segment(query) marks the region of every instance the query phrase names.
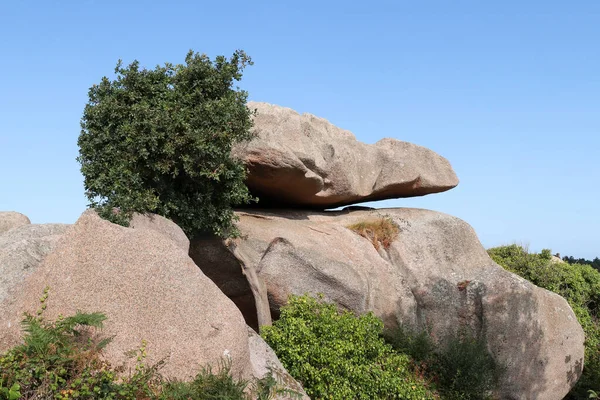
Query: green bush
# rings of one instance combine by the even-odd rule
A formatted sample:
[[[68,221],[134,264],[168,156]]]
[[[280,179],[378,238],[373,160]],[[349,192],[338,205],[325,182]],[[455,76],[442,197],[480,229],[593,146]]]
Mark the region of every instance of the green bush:
[[[241,80],[243,68],[253,62],[243,51],[236,51],[229,60],[219,55],[213,62],[206,56],[189,51],[184,64],[158,66],[153,70],[141,69],[137,60],[123,68],[120,60],[115,69],[116,79],[102,78],[100,83],[91,87],[81,122],[82,129],[78,141],[80,150],[78,159],[84,179],[85,193],[92,207],[97,208],[100,215],[114,222],[126,225],[133,212],[150,212],[162,215],[173,220],[191,237],[200,233],[214,233],[223,237],[236,233],[232,206],[249,202],[251,197],[244,183],[245,167],[230,156],[232,145],[251,138],[252,113],[246,106],[247,92],[232,89],[233,82]]]
[[[530,253],[517,244],[489,249],[488,252],[494,261],[506,269],[521,276],[536,285],[559,294],[568,301],[585,332],[585,358],[583,374],[579,381],[569,394],[567,399],[576,399],[587,398],[589,390],[600,392],[600,272],[589,265],[571,264],[564,262],[552,262],[551,250],[543,250],[540,254]]]
[[[139,350],[135,371],[128,376],[123,376],[123,371],[113,367],[101,357],[102,350],[110,341],[97,336],[93,328],[101,328],[106,317],[99,313],[86,314],[78,312],[75,316],[60,319],[50,323],[39,317],[26,315],[23,321],[24,333],[23,343],[0,355],[0,400],[33,399],[104,399],[127,400],[145,399],[152,400],[190,399],[205,400],[225,399],[229,400],[270,399],[277,393],[295,394],[281,388],[271,374],[248,387],[248,382],[234,380],[229,374],[229,364],[225,362],[216,373],[209,368],[204,369],[190,382],[166,380],[158,373],[163,362],[153,366],[144,365],[145,343]]]
[[[396,350],[411,356],[414,361],[414,368],[419,374],[436,383],[437,390],[444,399],[490,399],[495,388],[503,368],[495,363],[494,359],[488,351],[485,342],[481,339],[474,338],[464,332],[460,332],[454,337],[449,338],[445,347],[437,347],[426,332],[415,332],[404,327],[387,333],[388,340]]]
[[[395,352],[382,338],[383,323],[371,314],[358,317],[347,311],[339,312],[335,305],[324,303],[307,295],[299,297],[292,296],[286,306],[282,307],[280,319],[274,323],[272,327],[264,327],[262,334],[266,341],[273,349],[290,374],[302,383],[307,394],[314,400],[321,399],[429,399],[437,396],[424,382],[413,374],[409,356]]]

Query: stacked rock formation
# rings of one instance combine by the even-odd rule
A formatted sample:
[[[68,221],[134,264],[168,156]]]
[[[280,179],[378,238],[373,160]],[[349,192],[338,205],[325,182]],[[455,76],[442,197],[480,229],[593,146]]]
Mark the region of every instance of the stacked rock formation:
[[[290,109],[262,103],[250,103],[249,108],[258,110],[255,119],[255,139],[234,149],[233,154],[244,162],[248,169],[247,186],[260,198],[258,208],[237,211],[243,239],[224,243],[215,239],[196,239],[191,242],[190,254],[197,264],[242,311],[249,325],[269,324],[290,295],[323,294],[325,299],[358,313],[373,311],[389,327],[401,325],[428,331],[440,343],[464,329],[485,340],[489,351],[506,370],[497,390],[498,397],[509,399],[563,399],[582,372],[584,333],[568,303],[558,295],[537,287],[500,267],[490,259],[470,226],[457,218],[433,211],[406,208],[371,210],[321,211],[326,209],[360,202],[423,195],[445,191],[457,185],[458,180],[448,161],[431,150],[395,139],[384,139],[371,146],[358,142],[352,134],[310,114],[301,115]],[[353,224],[382,219],[390,220],[398,227],[399,235],[388,247],[376,246],[349,228]]]
[[[562,297],[540,288],[498,266],[488,256],[470,225],[454,217],[434,211],[406,208],[361,210],[359,206],[331,212],[326,209],[369,201],[425,195],[449,190],[459,183],[449,162],[429,149],[393,139],[384,139],[370,146],[357,141],[352,134],[308,113],[301,115],[287,108],[261,103],[249,103],[249,107],[257,110],[254,140],[234,148],[232,154],[244,162],[248,170],[247,185],[260,200],[255,208],[237,211],[242,238],[224,241],[214,238],[196,238],[190,242],[177,224],[157,215],[135,215],[128,229],[103,220],[92,211],[86,211],[74,225],[53,224],[35,225],[24,215],[12,212],[0,213],[0,354],[21,340],[20,321],[24,312],[36,312],[39,296],[47,286],[51,289],[45,313],[49,319],[79,311],[107,313],[104,333],[115,338],[105,350],[109,362],[127,367],[134,361],[124,356],[147,340],[148,363],[166,359],[163,375],[177,379],[188,379],[204,365],[216,365],[225,357],[231,358],[231,373],[241,378],[262,377],[272,368],[283,374],[290,388],[302,392],[302,387],[289,376],[272,351],[253,331],[275,319],[290,295],[323,294],[325,299],[357,313],[374,312],[390,328],[401,325],[429,332],[440,345],[459,332],[469,332],[485,340],[489,352],[505,369],[494,396],[504,399],[563,399],[582,373],[584,352],[584,333],[568,303]],[[397,228],[398,237],[382,245],[351,230],[352,225],[386,220]]]

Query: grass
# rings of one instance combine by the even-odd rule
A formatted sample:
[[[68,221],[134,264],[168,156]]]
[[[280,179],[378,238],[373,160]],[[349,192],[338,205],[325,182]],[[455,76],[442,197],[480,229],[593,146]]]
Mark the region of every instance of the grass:
[[[348,226],[346,227],[369,240],[378,251],[382,247],[387,250],[393,242],[396,240],[400,232],[399,226],[389,217],[378,217],[380,218],[363,221]]]

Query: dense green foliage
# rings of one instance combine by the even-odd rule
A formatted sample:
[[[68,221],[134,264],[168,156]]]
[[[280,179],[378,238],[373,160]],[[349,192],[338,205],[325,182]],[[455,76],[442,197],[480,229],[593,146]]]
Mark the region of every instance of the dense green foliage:
[[[252,64],[251,59],[242,51],[236,51],[230,59],[220,56],[213,61],[206,56],[189,51],[184,64],[158,66],[153,70],[141,69],[137,60],[124,68],[120,61],[115,69],[116,79],[104,78],[89,90],[89,102],[85,107],[81,123],[82,128],[78,143],[80,150],[78,159],[84,179],[85,192],[91,206],[97,208],[101,216],[126,226],[133,212],[153,212],[172,219],[190,236],[205,232],[225,236],[235,233],[232,206],[249,202],[251,197],[244,183],[245,169],[240,162],[230,157],[231,145],[251,138],[252,112],[246,108],[247,93],[233,87],[233,81],[239,81],[246,65]]]
[[[301,297],[291,297],[287,306],[282,308],[280,319],[274,323],[272,327],[264,327],[262,335],[291,375],[302,383],[307,394],[314,400],[323,399],[430,399],[438,396],[427,387],[424,381],[415,376],[411,368],[410,358],[406,355],[396,352],[382,339],[383,323],[371,314],[358,317],[347,311],[340,313],[335,305],[327,304],[306,295]]]
[[[396,350],[411,356],[416,370],[419,374],[436,383],[436,387],[442,398],[446,399],[465,400],[469,399],[474,400],[490,398],[493,391],[503,370],[501,366],[497,365],[483,340],[472,337],[464,332],[460,333],[455,337],[448,339],[446,345],[442,347],[436,346],[426,331],[417,333],[403,327],[388,334],[388,340]]]
[[[229,374],[229,366],[225,362],[217,373],[208,368],[203,370],[190,383],[163,379],[159,373],[162,363],[152,366],[144,365],[145,344],[139,350],[135,371],[128,376],[123,376],[123,370],[114,368],[101,357],[102,349],[110,341],[100,338],[92,328],[101,328],[106,316],[99,313],[88,314],[78,313],[74,316],[60,319],[54,322],[47,322],[40,317],[26,316],[23,322],[25,333],[22,343],[0,356],[0,400],[33,399],[107,399],[130,400],[140,399],[157,400],[187,399],[210,400],[220,399],[235,400],[247,400],[251,397],[260,400],[266,400],[283,391],[271,374],[254,384],[254,389],[247,390],[248,382],[234,380]]]
[[[600,273],[589,265],[571,264],[564,262],[553,262],[550,250],[543,250],[540,254],[530,253],[518,245],[509,245],[490,249],[488,252],[494,261],[506,269],[523,277],[536,285],[554,292],[565,298],[573,310],[585,332],[585,358],[583,375],[567,398],[574,399],[587,398],[588,390],[600,391]]]

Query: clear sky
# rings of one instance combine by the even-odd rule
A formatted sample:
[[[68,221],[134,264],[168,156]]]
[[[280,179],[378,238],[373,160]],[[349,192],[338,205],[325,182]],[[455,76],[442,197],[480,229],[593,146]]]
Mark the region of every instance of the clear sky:
[[[600,1],[480,1],[259,1],[5,0],[0,2],[0,209],[26,213],[34,223],[74,222],[87,205],[77,162],[79,123],[89,87],[105,75],[112,76],[118,58],[127,63],[137,59],[148,69],[165,62],[181,63],[189,49],[211,55],[231,55],[235,49],[244,49],[254,60],[239,86],[248,91],[252,100],[269,102],[318,115],[351,132],[368,144],[388,136],[428,147],[449,159],[461,181],[457,188],[440,194],[381,202],[376,206],[429,208],[457,216],[472,224],[485,247],[516,242],[527,244],[534,252],[547,247],[564,255],[592,258],[600,253]]]

